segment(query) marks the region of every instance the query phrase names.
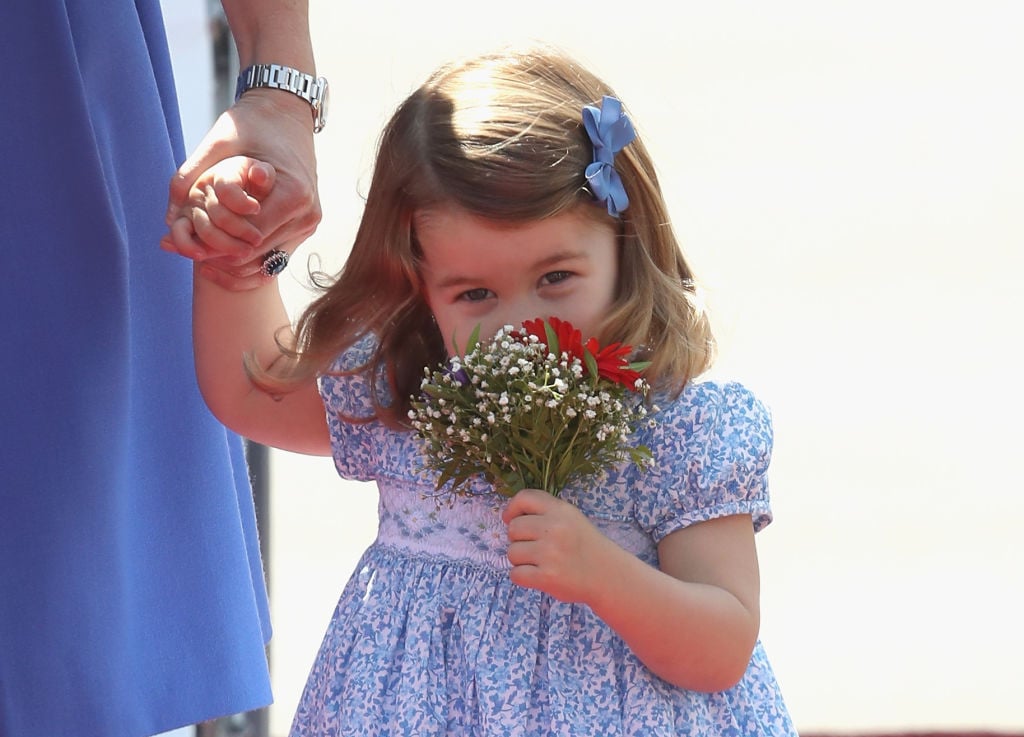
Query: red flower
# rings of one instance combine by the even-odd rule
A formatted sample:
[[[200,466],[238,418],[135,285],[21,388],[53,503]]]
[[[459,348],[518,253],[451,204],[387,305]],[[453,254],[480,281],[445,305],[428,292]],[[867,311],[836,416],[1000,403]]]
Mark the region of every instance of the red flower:
[[[570,358],[577,358],[585,364],[593,375],[595,369],[598,377],[624,386],[635,391],[637,379],[641,378],[641,372],[631,367],[629,357],[633,351],[631,346],[615,343],[601,348],[596,338],[589,338],[584,345],[581,332],[570,323],[550,316],[548,319],[539,318],[522,323],[527,335],[535,336],[551,349],[548,333],[549,326],[557,343],[558,353],[568,353]],[[593,364],[587,357],[593,358]]]
[[[629,358],[633,350],[631,346],[614,343],[599,349],[596,339],[591,338],[585,348],[594,356],[599,376],[614,383],[618,383],[632,390],[636,389],[635,383],[641,376],[641,372],[631,368]]]
[[[555,347],[549,339],[547,328],[548,325],[553,332],[558,353],[567,353],[572,358],[584,359],[584,349],[581,331],[577,329],[567,321],[563,321],[556,317],[550,317],[546,319],[540,318],[524,322],[523,326],[528,334],[536,337],[551,350]]]

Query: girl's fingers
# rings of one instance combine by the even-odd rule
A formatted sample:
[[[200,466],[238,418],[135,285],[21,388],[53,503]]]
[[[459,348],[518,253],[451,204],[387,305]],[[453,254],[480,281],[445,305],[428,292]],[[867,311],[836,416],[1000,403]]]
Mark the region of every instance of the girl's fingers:
[[[247,192],[239,181],[229,181],[218,178],[211,184],[213,195],[221,206],[227,209],[228,213],[246,218],[256,215],[260,210],[260,201]]]
[[[196,236],[205,246],[211,257],[226,258],[232,259],[237,263],[242,263],[252,259],[254,248],[252,243],[234,235],[215,221],[209,209],[194,208],[191,212],[191,218]]]
[[[196,225],[197,235],[210,247],[223,253],[236,253],[240,250],[247,255],[262,242],[262,232],[244,215],[239,215],[221,196],[225,194],[244,207],[250,198],[237,184],[222,182],[219,186],[215,184],[205,184],[201,191],[195,193],[192,199],[197,204],[191,209],[192,218]]]
[[[531,539],[535,539],[529,536],[529,528],[523,517],[518,516],[506,522],[509,541],[521,541]]]
[[[261,201],[268,197],[273,188],[276,175],[276,170],[269,163],[257,160],[251,160],[248,170],[248,191],[251,196],[257,200]]]
[[[513,567],[529,565],[534,566],[539,566],[541,561],[541,556],[543,547],[541,543],[535,540],[523,540],[510,543],[506,553],[506,557]]]
[[[211,252],[243,258],[251,258],[254,249],[260,248],[264,241],[264,232],[253,222],[262,211],[261,199],[267,197],[273,189],[276,173],[272,166],[248,157],[236,156],[218,162],[195,179],[187,193],[187,197],[173,208],[179,216],[193,220],[195,235]]]
[[[534,489],[524,489],[515,494],[503,510],[502,519],[507,525],[513,519],[522,515],[535,515],[547,512],[559,501],[546,492]]]
[[[178,217],[170,225],[168,234],[161,239],[160,245],[164,250],[175,253],[192,260],[201,261],[209,257],[210,253],[196,237],[192,221],[187,217]]]

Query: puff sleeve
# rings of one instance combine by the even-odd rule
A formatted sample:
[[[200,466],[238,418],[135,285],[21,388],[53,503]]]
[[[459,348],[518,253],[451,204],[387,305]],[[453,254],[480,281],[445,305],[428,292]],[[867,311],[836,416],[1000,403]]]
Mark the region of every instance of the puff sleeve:
[[[371,417],[373,410],[370,388],[365,373],[349,374],[340,373],[365,364],[371,356],[374,345],[372,340],[364,339],[348,350],[337,359],[329,371],[319,378],[319,389],[325,408],[335,466],[340,476],[347,479],[366,481],[373,479],[378,465],[376,456],[378,444],[374,434],[382,432],[380,422],[356,423],[346,421],[341,417]]]
[[[688,385],[678,399],[665,406],[652,418],[656,421],[641,437],[654,456],[654,465],[639,478],[635,498],[637,521],[656,542],[675,531],[706,520],[736,514],[750,514],[756,532],[772,521],[768,493],[767,472],[774,440],[770,412],[748,389],[737,383],[702,382]]]

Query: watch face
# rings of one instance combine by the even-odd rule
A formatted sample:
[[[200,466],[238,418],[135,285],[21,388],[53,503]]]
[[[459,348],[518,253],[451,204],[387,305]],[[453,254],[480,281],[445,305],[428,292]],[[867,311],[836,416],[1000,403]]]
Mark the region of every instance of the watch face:
[[[329,100],[329,86],[326,77],[320,77],[318,81],[320,88],[319,102],[316,108],[316,114],[314,124],[314,132],[320,132],[326,124]]]

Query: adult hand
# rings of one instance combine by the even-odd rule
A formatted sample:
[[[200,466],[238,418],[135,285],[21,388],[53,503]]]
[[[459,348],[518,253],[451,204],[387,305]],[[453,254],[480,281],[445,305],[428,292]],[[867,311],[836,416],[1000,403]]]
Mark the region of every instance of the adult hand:
[[[316,175],[311,115],[307,104],[289,93],[278,90],[249,90],[234,106],[221,115],[198,147],[171,179],[167,220],[170,232],[160,243],[164,249],[204,262],[204,274],[228,289],[241,290],[256,288],[268,279],[258,272],[264,255],[273,248],[290,253],[317,228],[321,217]],[[243,198],[225,195],[227,188],[240,189],[249,195]],[[241,157],[249,157],[252,166],[245,167]],[[230,214],[246,219],[246,226]],[[264,161],[269,167],[254,165]]]
[[[261,213],[261,203],[273,190],[277,171],[268,164],[243,156],[234,156],[218,162],[200,174],[192,186],[180,215],[173,220],[168,234],[159,242],[162,248],[199,262],[199,274],[235,290],[256,286],[271,278],[259,273],[263,256],[260,247],[264,239],[263,234],[249,219]]]

